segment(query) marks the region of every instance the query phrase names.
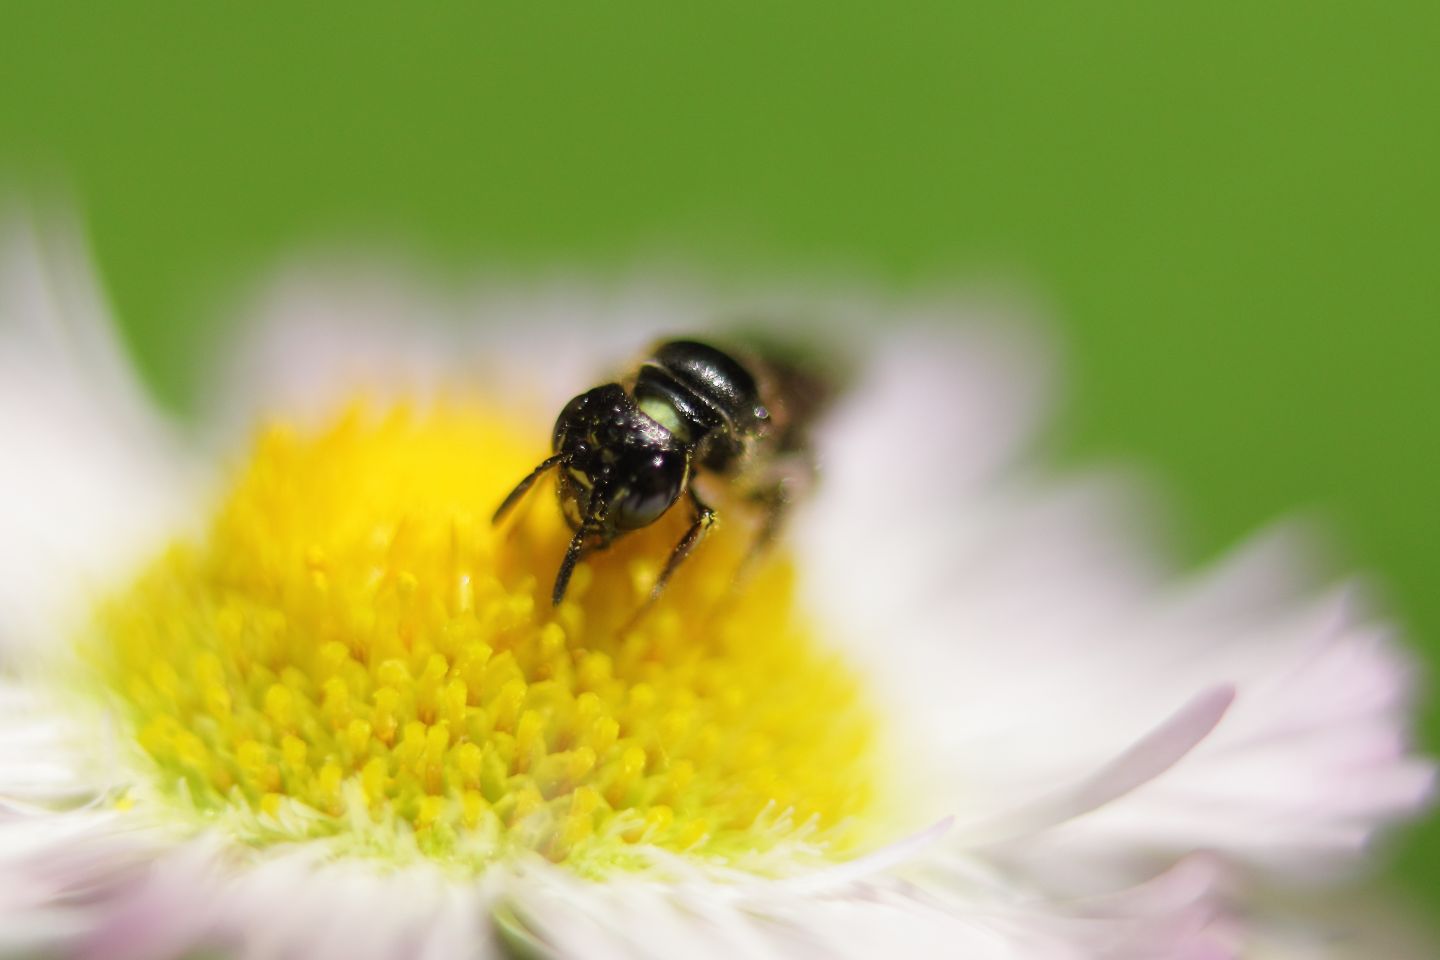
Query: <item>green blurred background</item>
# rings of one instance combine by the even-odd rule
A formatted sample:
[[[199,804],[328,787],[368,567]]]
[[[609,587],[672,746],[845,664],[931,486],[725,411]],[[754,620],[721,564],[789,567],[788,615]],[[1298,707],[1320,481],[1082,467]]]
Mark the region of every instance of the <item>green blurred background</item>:
[[[1174,489],[1183,550],[1201,561],[1276,516],[1307,508],[1329,519],[1349,556],[1390,584],[1392,603],[1433,666],[1440,662],[1440,427],[1440,3],[853,3],[831,2],[691,4],[67,4],[5,3],[0,28],[0,184],[78,196],[107,285],[140,363],[165,403],[184,411],[204,388],[189,357],[214,333],[200,319],[286,252],[336,241],[381,242],[459,271],[480,263],[528,270],[554,263],[615,272],[657,256],[696,264],[720,278],[849,272],[903,291],[970,274],[1018,277],[1052,305],[1066,342],[1071,380],[1056,446],[1071,461],[1118,457],[1145,462]],[[1440,910],[1440,825],[1435,821],[1398,837],[1399,878]],[[1429,747],[1440,747],[1440,710],[1427,718]]]

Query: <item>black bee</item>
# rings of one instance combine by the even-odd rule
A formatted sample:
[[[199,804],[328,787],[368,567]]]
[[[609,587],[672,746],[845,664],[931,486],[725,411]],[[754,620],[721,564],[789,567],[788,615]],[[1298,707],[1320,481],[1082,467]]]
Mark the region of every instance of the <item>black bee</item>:
[[[553,585],[552,603],[560,604],[576,564],[585,554],[606,548],[619,536],[654,523],[684,497],[688,499],[693,521],[672,551],[652,590],[651,601],[659,596],[674,573],[711,528],[717,513],[698,494],[692,480],[702,471],[722,478],[743,498],[756,504],[763,513],[751,556],[775,538],[788,504],[814,474],[807,429],[828,394],[824,380],[795,363],[739,352],[727,352],[701,342],[674,339],[656,345],[630,378],[595,387],[571,400],[560,413],[553,432],[553,455],[538,465],[501,503],[493,519],[498,524],[543,473],[557,467],[560,506],[574,533]]]

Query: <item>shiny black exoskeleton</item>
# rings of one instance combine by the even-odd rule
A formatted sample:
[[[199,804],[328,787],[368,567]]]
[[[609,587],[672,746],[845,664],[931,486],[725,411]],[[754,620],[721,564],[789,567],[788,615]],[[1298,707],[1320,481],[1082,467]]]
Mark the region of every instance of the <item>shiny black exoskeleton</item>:
[[[563,599],[575,565],[587,553],[607,548],[617,537],[655,522],[684,496],[692,508],[692,523],[675,547],[652,589],[652,601],[714,523],[715,511],[702,500],[691,481],[698,470],[724,477],[765,511],[756,547],[772,539],[798,479],[810,472],[803,428],[813,407],[811,381],[793,368],[752,357],[744,359],[697,341],[677,340],[657,344],[628,381],[603,384],[571,400],[558,416],[553,433],[553,455],[537,466],[505,499],[493,518],[498,523],[543,473],[558,467],[559,503],[574,532],[551,593],[555,605]]]

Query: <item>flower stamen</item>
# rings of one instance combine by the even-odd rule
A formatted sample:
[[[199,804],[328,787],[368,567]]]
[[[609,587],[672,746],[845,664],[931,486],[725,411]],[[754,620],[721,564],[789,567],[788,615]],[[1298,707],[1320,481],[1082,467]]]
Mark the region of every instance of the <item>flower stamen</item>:
[[[747,544],[743,523],[720,528],[646,617],[633,621],[684,518],[666,518],[577,568],[566,601],[552,610],[547,587],[569,535],[559,512],[538,495],[510,526],[492,529],[488,515],[535,452],[499,420],[471,408],[442,408],[419,417],[400,409],[378,420],[357,409],[313,436],[280,425],[265,430],[203,539],[175,544],[127,590],[104,604],[86,656],[141,748],[154,803],[177,805],[255,845],[322,837],[360,853],[423,856],[477,869],[522,849],[589,871],[633,864],[644,846],[733,859],[791,842],[834,854],[851,844],[853,819],[870,805],[872,717],[863,706],[855,676],[817,645],[793,607],[792,575],[781,557],[737,591],[731,583]]]

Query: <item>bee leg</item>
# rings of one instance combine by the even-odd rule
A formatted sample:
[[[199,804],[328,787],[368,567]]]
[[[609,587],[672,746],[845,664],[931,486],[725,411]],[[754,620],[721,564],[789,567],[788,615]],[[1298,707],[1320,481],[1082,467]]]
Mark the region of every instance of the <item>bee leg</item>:
[[[653,586],[647,605],[652,604],[660,597],[669,581],[677,569],[710,530],[715,522],[716,512],[701,500],[692,487],[687,489],[695,514],[692,524],[673,550],[663,570]]]
[[[565,460],[565,454],[556,454],[543,461],[510,492],[496,510],[492,518],[492,524],[499,524],[504,517],[523,497],[539,477],[548,470],[558,465]]]
[[[807,455],[789,457],[776,464],[764,483],[752,489],[747,496],[761,511],[760,523],[750,547],[741,563],[736,576],[737,585],[744,583],[768,550],[780,537],[791,514],[791,508],[814,484],[816,470],[813,462]]]
[[[583,526],[574,533],[557,573],[552,592],[552,606],[559,606],[564,597],[575,568],[580,559],[588,552],[587,538],[590,531]]]
[[[786,484],[782,482],[754,496],[754,500],[763,511],[758,528],[736,574],[736,585],[746,582],[757,564],[779,538],[789,517],[793,499]]]

